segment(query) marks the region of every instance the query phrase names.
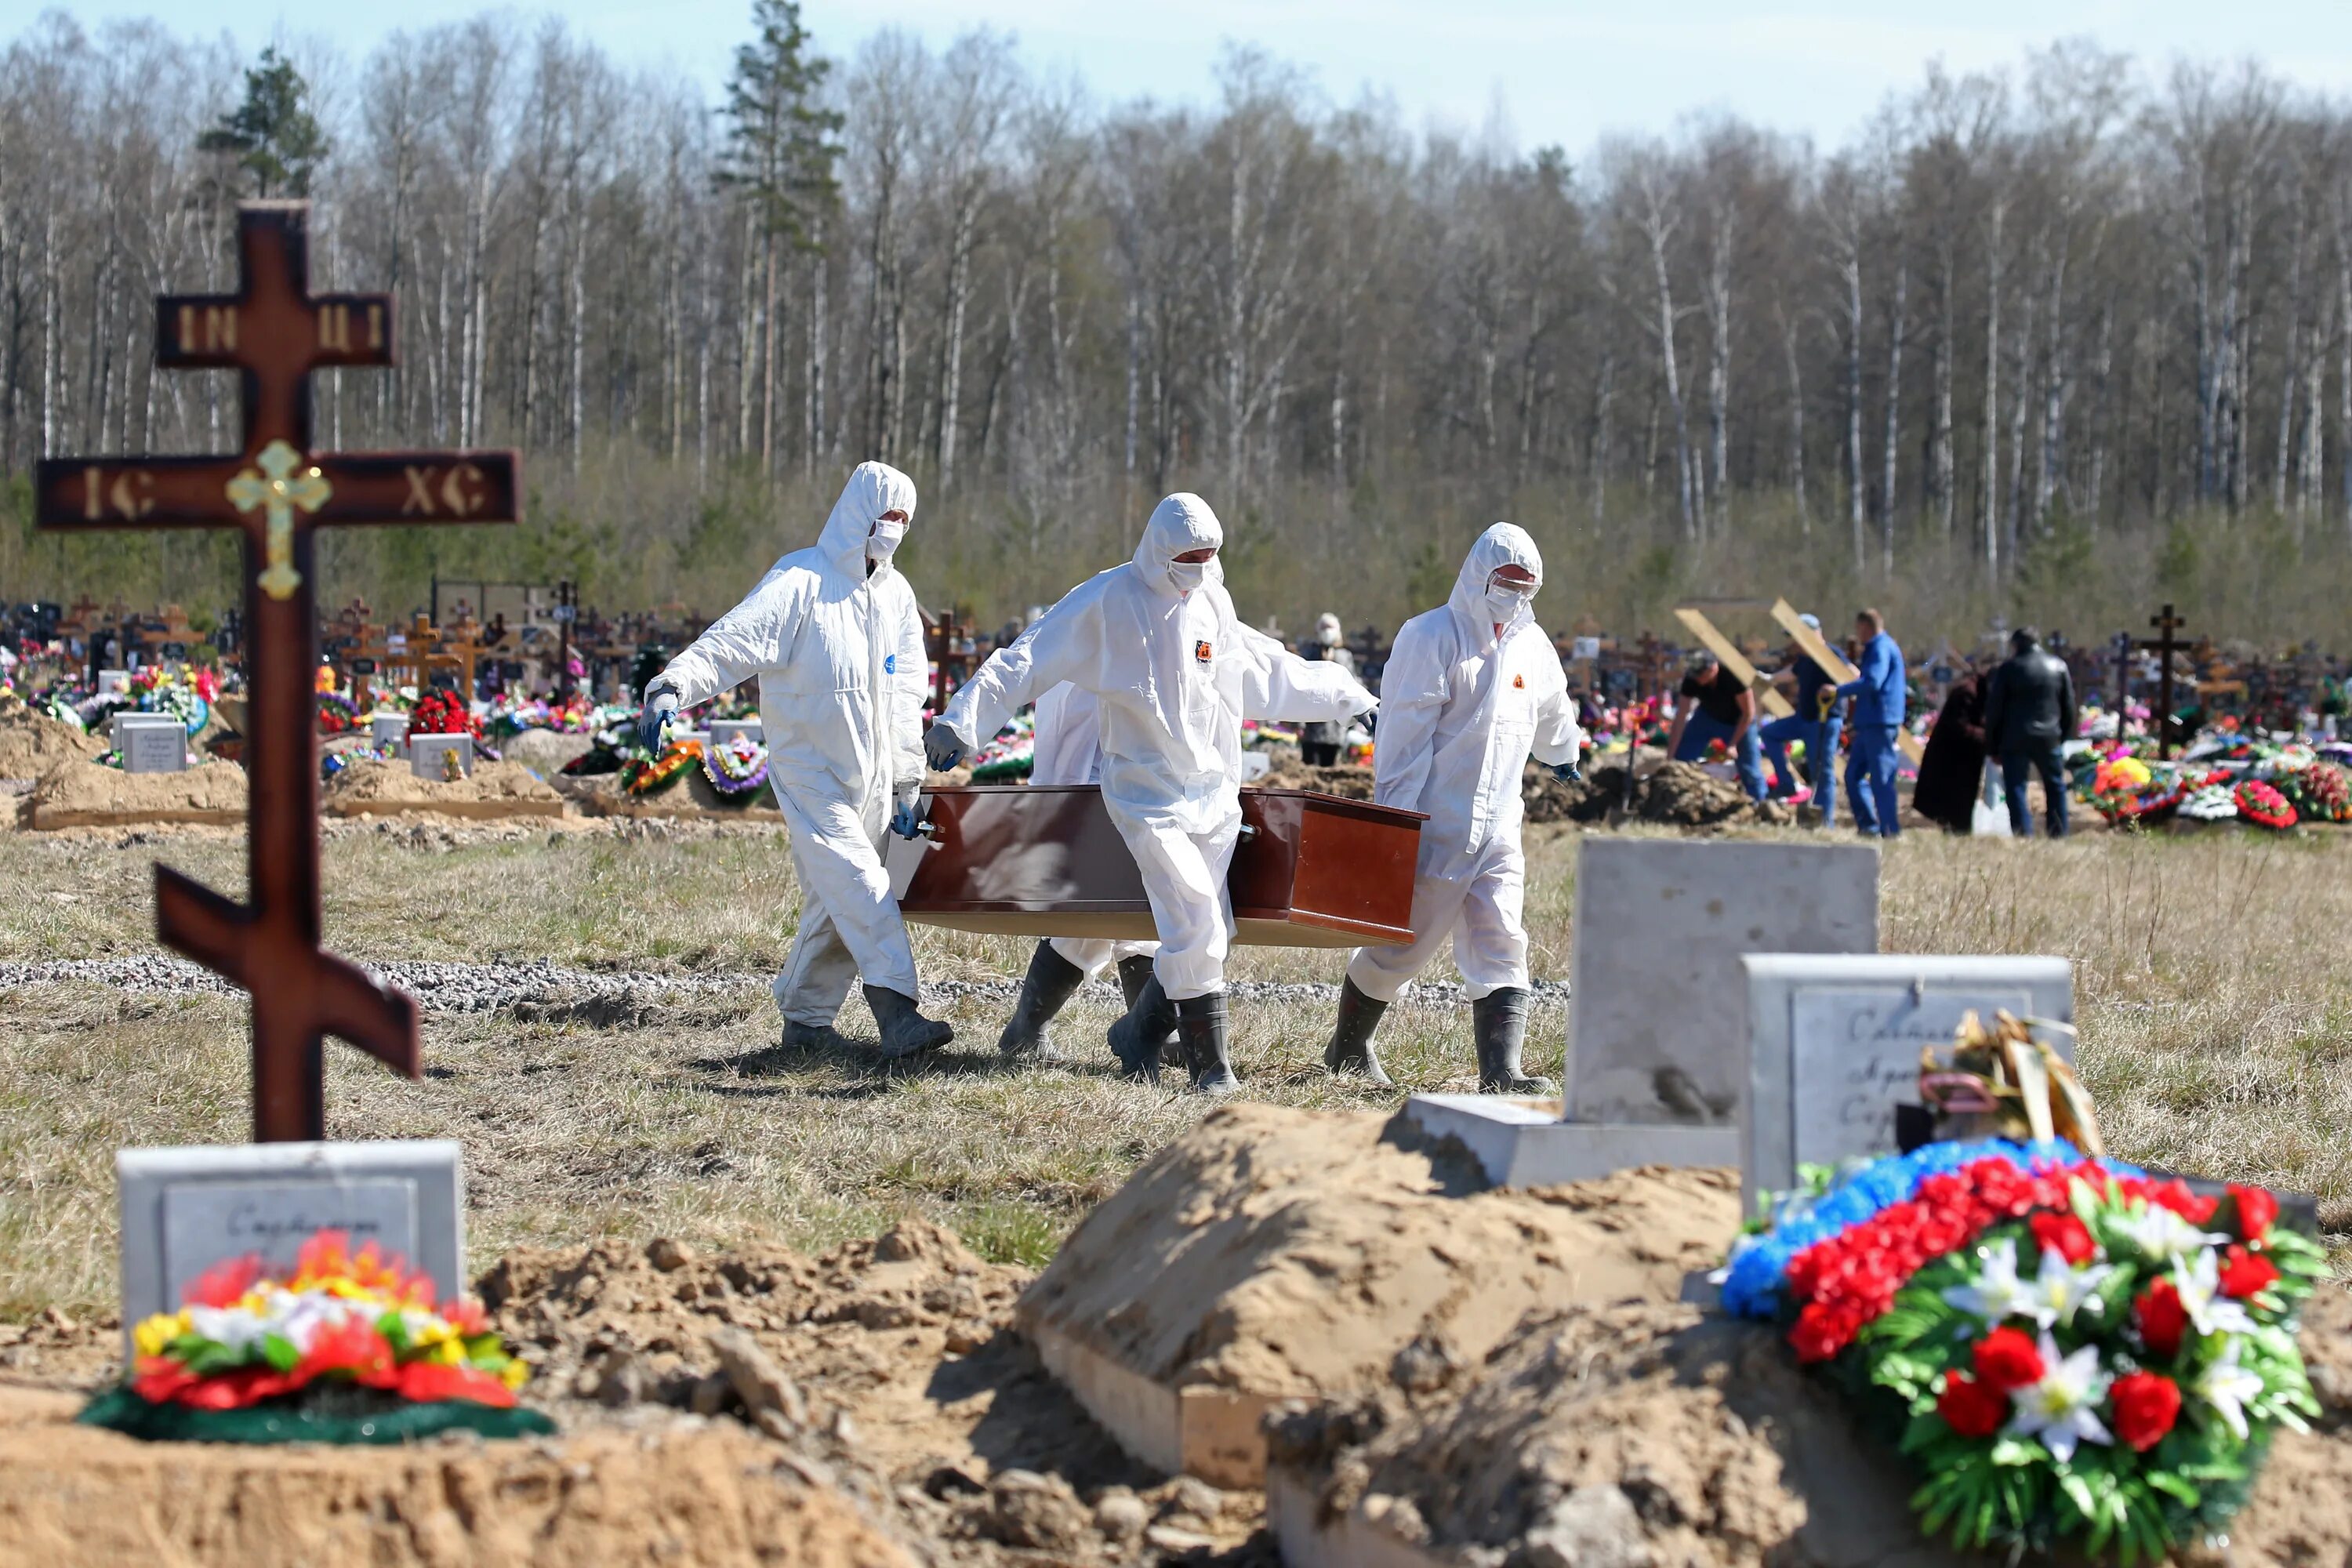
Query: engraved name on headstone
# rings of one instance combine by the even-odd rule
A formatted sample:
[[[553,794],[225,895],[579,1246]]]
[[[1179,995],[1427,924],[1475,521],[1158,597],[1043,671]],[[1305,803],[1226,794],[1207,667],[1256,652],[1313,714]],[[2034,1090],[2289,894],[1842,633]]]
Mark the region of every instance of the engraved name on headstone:
[[[1973,1010],[1988,1022],[2000,1011],[2054,1026],[2039,1033],[2065,1058],[2073,1057],[2071,964],[2063,958],[1873,954],[1837,956],[1749,954],[1741,961],[1747,982],[1748,1075],[1741,1118],[1745,1185],[1749,1198],[1794,1185],[1799,1166],[1895,1152],[1897,1107],[1917,1103],[1916,1080],[1922,1047],[1948,1048],[1964,1016]]]
[[[469,734],[422,734],[412,737],[408,743],[413,774],[420,778],[440,781],[447,777],[446,757],[455,753],[461,773],[469,777],[474,770],[475,754],[473,739]]]

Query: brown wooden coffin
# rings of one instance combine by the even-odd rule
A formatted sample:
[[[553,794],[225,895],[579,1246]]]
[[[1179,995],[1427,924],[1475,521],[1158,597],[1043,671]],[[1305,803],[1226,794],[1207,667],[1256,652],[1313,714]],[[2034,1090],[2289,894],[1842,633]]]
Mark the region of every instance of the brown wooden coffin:
[[[932,848],[894,837],[889,844],[892,879],[908,921],[984,933],[1151,940],[1154,929],[1138,868],[1094,786],[976,785],[941,788],[926,795]],[[1244,829],[1227,879],[1240,944],[1326,947],[1407,942],[1422,814],[1301,790],[1244,788],[1241,793]]]

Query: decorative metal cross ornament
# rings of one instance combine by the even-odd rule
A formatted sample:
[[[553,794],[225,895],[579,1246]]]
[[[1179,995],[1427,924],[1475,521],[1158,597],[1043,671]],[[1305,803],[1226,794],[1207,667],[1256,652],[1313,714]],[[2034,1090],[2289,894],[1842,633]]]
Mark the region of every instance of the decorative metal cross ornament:
[[[235,526],[243,530],[250,901],[240,905],[158,864],[158,931],[162,942],[245,987],[253,1005],[254,1139],[260,1142],[324,1138],[324,1036],[331,1032],[413,1079],[420,1070],[415,1003],[320,948],[314,530],[333,523],[513,522],[520,515],[520,459],[511,452],[314,453],[310,374],[320,368],[394,364],[394,300],[387,295],[309,293],[306,202],[257,202],[238,208],[239,291],[231,295],[158,297],[157,366],[241,371],[244,445],[236,456],[60,458],[41,461],[37,475],[37,526],[60,530]]]

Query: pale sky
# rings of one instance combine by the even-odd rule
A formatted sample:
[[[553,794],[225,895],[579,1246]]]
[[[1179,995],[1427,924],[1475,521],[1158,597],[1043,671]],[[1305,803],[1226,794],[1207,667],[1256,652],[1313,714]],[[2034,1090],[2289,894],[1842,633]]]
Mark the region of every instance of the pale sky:
[[[1520,147],[1556,142],[1580,153],[1608,132],[1665,132],[1690,110],[1723,110],[1832,146],[1869,116],[1888,92],[1914,85],[1930,58],[1958,71],[2009,64],[2060,37],[2085,35],[2158,66],[2181,54],[2228,61],[2254,58],[2294,82],[2332,92],[2352,89],[2352,0],[1194,0],[1180,5],[1119,0],[804,0],[803,18],[824,52],[841,58],[877,26],[904,26],[936,46],[981,23],[1014,34],[1030,66],[1075,71],[1099,98],[1204,101],[1223,41],[1248,42],[1308,71],[1328,98],[1346,102],[1368,86],[1394,96],[1413,123],[1481,130],[1499,101]],[[228,34],[251,53],[283,28],[332,38],[355,57],[389,31],[470,16],[486,8],[473,0],[361,0],[289,5],[283,0],[77,0],[60,8],[86,23],[121,16],[154,16],[183,33]],[[673,67],[716,89],[748,27],[749,0],[529,0],[505,8],[525,17],[556,12],[617,58]],[[12,37],[49,5],[32,0],[0,0],[0,37]]]

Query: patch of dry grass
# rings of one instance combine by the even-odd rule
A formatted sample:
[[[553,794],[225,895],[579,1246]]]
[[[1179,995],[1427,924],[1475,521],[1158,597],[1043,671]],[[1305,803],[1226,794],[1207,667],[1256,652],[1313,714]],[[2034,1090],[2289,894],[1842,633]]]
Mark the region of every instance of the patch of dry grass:
[[[788,947],[795,900],[782,839],[758,836],[656,841],[539,837],[430,851],[365,833],[334,840],[327,858],[329,944],[359,958],[544,959],[577,967],[740,974],[743,984],[638,1028],[519,1021],[509,1015],[427,1016],[428,1079],[410,1085],[332,1046],[330,1131],[338,1136],[460,1136],[467,1146],[472,1253],[478,1263],[519,1242],[668,1234],[714,1245],[760,1237],[814,1248],[915,1211],[943,1219],[995,1258],[1041,1260],[1086,1208],[1202,1111],[1189,1098],[1122,1084],[1105,1069],[1106,1005],[1076,1004],[1057,1029],[1073,1062],[1011,1070],[994,1058],[1003,1003],[959,1003],[959,1044],[924,1069],[887,1073],[849,1054],[782,1054],[763,982]],[[1883,943],[1899,952],[2055,952],[2076,961],[2084,1068],[2123,1156],[2215,1175],[2260,1178],[2318,1194],[2331,1230],[2352,1230],[2352,984],[2333,950],[2352,919],[2352,848],[2342,839],[2285,840],[2220,834],[2178,838],[2087,837],[2062,847],[1906,837],[1885,858]],[[107,1303],[114,1290],[113,1149],[125,1143],[237,1141],[247,1130],[245,1011],[231,999],[132,997],[88,987],[0,991],[0,1314]],[[242,844],[226,836],[171,837],[151,847],[0,837],[0,962],[152,951],[152,859],[158,855],[224,889],[240,885]],[[1394,1102],[1322,1074],[1323,1009],[1242,1005],[1234,1050],[1251,1094],[1288,1104],[1377,1108]],[[1391,1069],[1409,1089],[1471,1087],[1467,1016],[1456,1010],[1399,1008],[1381,1037]],[[1568,973],[1574,836],[1535,836],[1529,916],[1539,974]],[[927,931],[917,937],[925,973],[937,977],[1016,976],[1026,943]],[[1343,953],[1244,949],[1234,968],[1242,977],[1337,980]],[[1538,1018],[1535,1054],[1556,1068],[1565,1010]],[[855,1004],[844,1028],[871,1037]]]

